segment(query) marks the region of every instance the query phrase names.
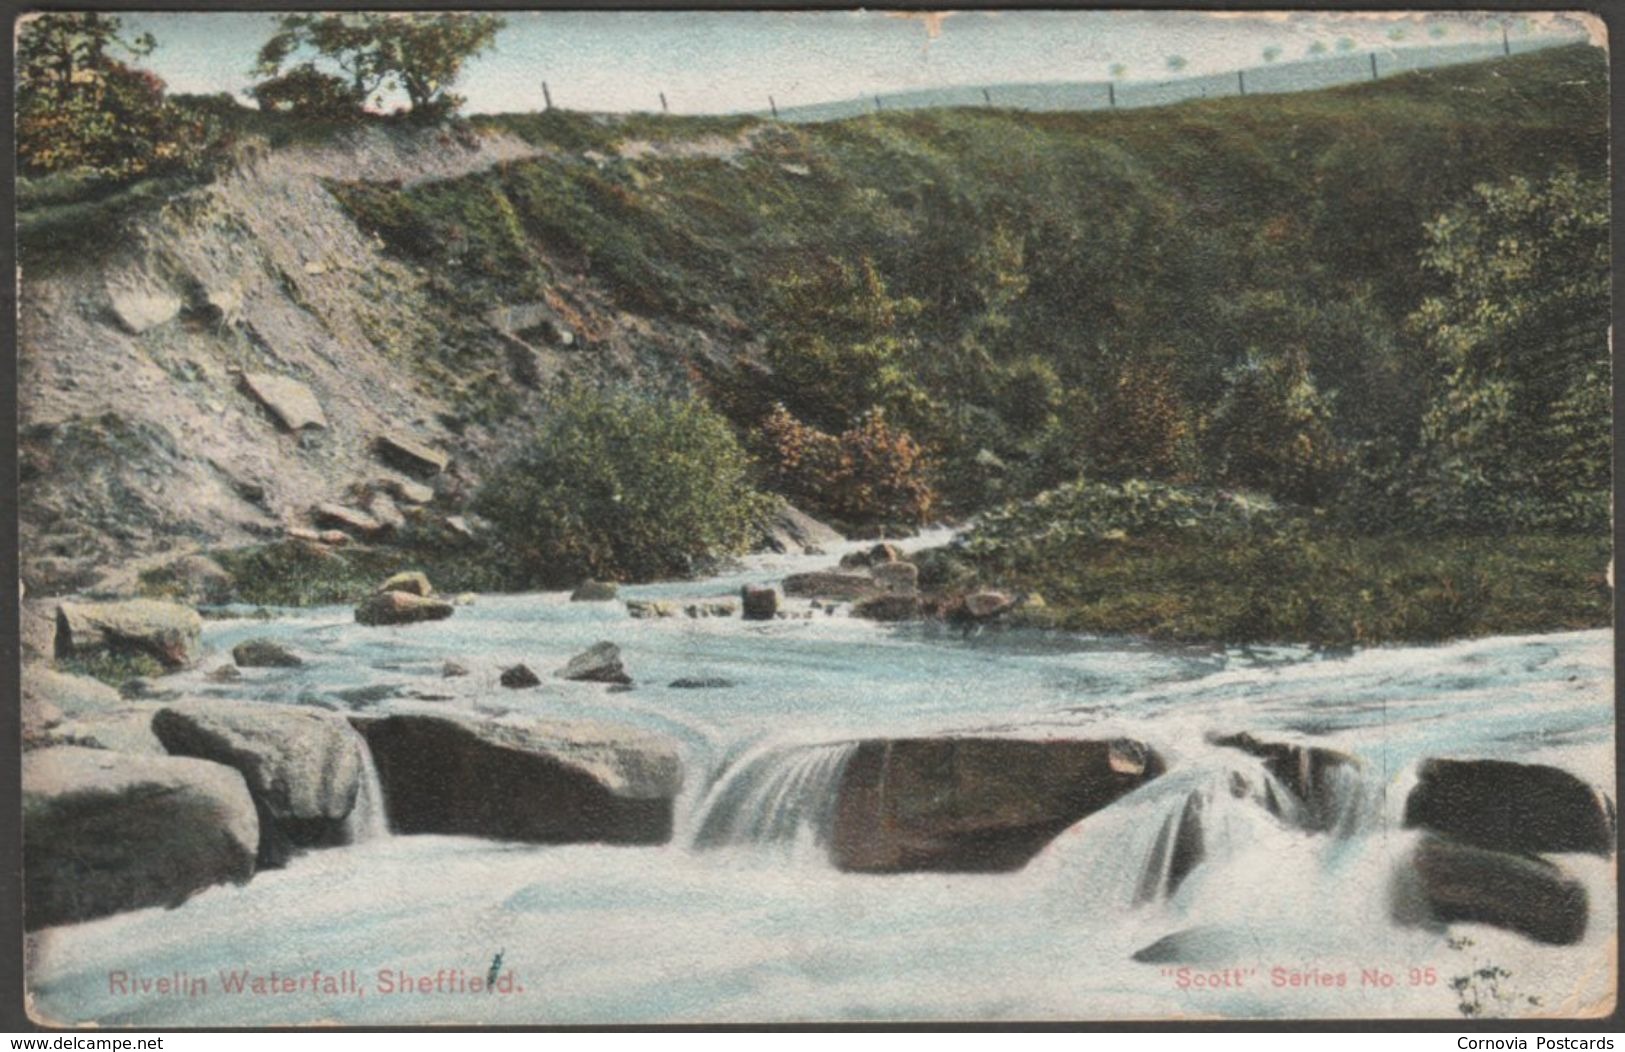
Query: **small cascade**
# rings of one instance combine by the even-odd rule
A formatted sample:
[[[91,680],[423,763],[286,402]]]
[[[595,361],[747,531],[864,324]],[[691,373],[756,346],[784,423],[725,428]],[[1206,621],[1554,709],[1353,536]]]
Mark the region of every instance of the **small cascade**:
[[[389,837],[390,833],[383,790],[374,759],[365,737],[358,732],[353,731],[362,763],[361,782],[354,805],[345,820],[345,835],[348,843],[355,844]]]
[[[809,846],[825,852],[832,833],[839,786],[847,764],[857,747],[853,742],[809,746],[781,747],[763,752],[740,763],[714,786],[698,808],[697,830],[691,842],[699,849],[738,845],[775,845],[792,849]]]

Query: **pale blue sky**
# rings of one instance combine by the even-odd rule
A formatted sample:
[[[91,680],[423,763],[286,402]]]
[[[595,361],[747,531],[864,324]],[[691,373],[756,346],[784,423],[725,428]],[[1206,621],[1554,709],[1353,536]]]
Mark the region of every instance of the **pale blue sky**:
[[[918,17],[843,11],[837,12],[510,12],[494,49],[468,64],[456,90],[468,97],[470,113],[540,109],[542,79],[548,80],[556,104],[571,109],[616,111],[659,109],[658,92],[665,90],[674,113],[697,113],[763,109],[770,93],[781,107],[914,89],[990,83],[1103,80],[1114,62],[1126,66],[1125,80],[1167,79],[1169,56],[1183,57],[1185,75],[1258,65],[1266,48],[1279,48],[1279,61],[1303,58],[1317,41],[1332,49],[1345,37],[1360,51],[1500,39],[1499,15],[1448,12],[1376,17],[1325,12],[1282,15],[1184,12],[958,12],[932,27]],[[255,52],[274,29],[274,15],[243,13],[124,14],[127,29],[154,33],[160,48],[143,61],[179,92],[240,91],[251,83]],[[1585,27],[1560,15],[1550,23],[1520,25],[1514,33],[1578,35]]]

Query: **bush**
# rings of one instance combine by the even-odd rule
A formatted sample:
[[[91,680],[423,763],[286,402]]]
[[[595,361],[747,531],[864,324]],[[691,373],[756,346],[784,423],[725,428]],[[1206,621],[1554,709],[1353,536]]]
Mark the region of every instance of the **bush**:
[[[804,424],[779,404],[760,425],[759,433],[771,485],[796,503],[847,526],[874,525],[917,527],[930,520],[938,498],[928,479],[931,466],[921,448],[908,432],[889,426],[882,410],[876,409],[864,415],[857,425],[836,436]]]
[[[772,505],[750,485],[750,461],[723,418],[697,401],[653,401],[629,395],[576,391],[557,398],[535,438],[489,478],[476,497],[475,508],[495,524],[507,549],[508,569],[519,586],[566,586],[587,577],[632,581],[691,575],[708,568],[718,557],[745,551]]]
[[[283,74],[259,83],[250,90],[263,111],[286,113],[303,118],[327,120],[355,119],[361,116],[365,99],[357,94],[352,85],[342,78],[322,72],[311,63],[304,63]]]

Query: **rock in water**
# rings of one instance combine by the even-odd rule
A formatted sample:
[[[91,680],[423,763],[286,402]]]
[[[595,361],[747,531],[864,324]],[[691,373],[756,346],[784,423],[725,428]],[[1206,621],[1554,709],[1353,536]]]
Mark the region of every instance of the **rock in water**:
[[[1494,850],[1531,853],[1579,851],[1607,855],[1613,852],[1615,837],[1613,810],[1602,795],[1577,777],[1555,767],[1496,760],[1463,760],[1429,759],[1421,766],[1417,784],[1406,801],[1404,826],[1429,829],[1470,844]]]
[[[1401,923],[1481,923],[1513,931],[1539,942],[1566,946],[1580,941],[1587,929],[1589,908],[1585,887],[1553,864],[1537,858],[1494,851],[1428,835],[1417,847],[1408,866],[1396,875],[1392,898],[1395,920]]]
[[[740,589],[744,620],[772,620],[777,612],[779,600],[778,592],[773,587],[745,585]]]
[[[301,667],[304,663],[302,659],[282,645],[272,640],[261,638],[254,638],[238,644],[232,649],[233,659],[237,667]]]
[[[434,595],[434,591],[426,574],[416,571],[396,573],[379,586],[379,591],[398,592],[421,597],[429,597]]]
[[[627,600],[626,607],[628,614],[634,619],[667,618],[676,616],[678,608],[674,602],[666,600]]]
[[[194,699],[164,707],[152,717],[152,730],[170,754],[212,761],[238,770],[247,785],[259,815],[260,840],[257,855],[261,866],[281,866],[294,847],[327,846],[344,842],[343,821],[355,804],[363,772],[363,760],[356,740],[343,716],[311,708]]]
[[[737,611],[737,605],[731,600],[722,600],[718,601],[707,601],[688,604],[684,609],[686,616],[696,619],[717,617],[722,618],[732,617]]]
[[[129,755],[93,749],[63,746],[29,751],[22,760],[25,925],[31,930],[152,906],[176,906],[197,890],[218,883],[247,881],[254,873],[259,831],[254,804],[241,775],[227,767],[192,758]]]
[[[680,677],[667,685],[673,689],[727,689],[735,686],[734,681],[721,677]]]
[[[464,677],[470,674],[469,669],[461,663],[454,661],[448,660],[443,663],[442,670],[442,678],[451,678]]]
[[[853,605],[851,613],[854,617],[883,622],[897,622],[917,619],[921,614],[921,602],[915,594],[873,596],[859,601]]]
[[[192,666],[199,657],[202,622],[196,611],[174,603],[142,599],[110,603],[62,603],[57,607],[56,657],[64,658],[96,652],[139,653],[154,657],[170,670]]]
[[[325,429],[328,425],[320,403],[306,385],[293,379],[265,373],[243,373],[242,383],[247,392],[264,406],[287,431],[296,432],[309,428]]]
[[[887,594],[912,596],[918,592],[918,568],[912,563],[902,561],[880,562],[871,568],[871,576],[877,585]]]
[[[440,599],[424,597],[396,591],[383,591],[370,596],[357,606],[354,617],[357,623],[371,626],[407,624],[449,618],[454,610],[453,604]]]
[[[632,682],[621,661],[619,648],[611,642],[602,641],[572,658],[567,665],[556,674],[568,680],[625,684]]]
[[[599,842],[635,844],[665,843],[671,838],[674,800],[684,780],[677,750],[671,743],[632,728],[589,722],[516,722],[510,717],[499,722],[456,716],[402,714],[353,721],[369,743],[388,804],[391,827],[395,832],[465,835],[539,843]]]
[[[986,590],[968,594],[964,597],[962,606],[965,616],[976,621],[992,619],[1014,607],[1014,601],[1008,594],[998,591]]]
[[[521,663],[502,670],[499,681],[502,686],[512,689],[521,689],[539,686],[542,680],[526,665]]]
[[[837,796],[831,859],[842,870],[881,873],[931,870],[992,872],[1018,869],[1063,830],[1160,774],[1164,765],[1155,753],[1138,742],[1086,740],[1026,740],[995,738],[873,739],[861,742],[844,770]]]
[[[570,596],[572,601],[584,602],[612,601],[617,598],[618,586],[612,582],[605,582],[589,579],[579,584]]]
[[[814,571],[787,576],[783,581],[784,595],[810,598],[835,599],[850,601],[874,595],[880,590],[876,582],[869,574],[822,571]]]

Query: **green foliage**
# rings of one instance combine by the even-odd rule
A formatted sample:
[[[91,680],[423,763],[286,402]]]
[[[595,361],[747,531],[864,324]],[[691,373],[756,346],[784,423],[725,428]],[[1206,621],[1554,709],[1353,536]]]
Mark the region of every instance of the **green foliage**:
[[[375,590],[380,583],[396,573],[413,570],[425,572],[440,593],[501,590],[504,581],[483,549],[410,529],[395,547],[374,547],[359,545],[333,549],[297,540],[212,552],[212,556],[233,579],[231,600],[242,603],[296,607],[357,603]]]
[[[318,120],[340,120],[360,117],[365,99],[356,94],[354,84],[340,77],[322,72],[311,61],[293,67],[286,72],[260,82],[252,88],[251,93],[262,110]]]
[[[148,654],[132,651],[103,650],[58,659],[57,665],[65,672],[97,679],[111,686],[118,687],[135,678],[150,678],[163,675],[167,671],[156,658]]]
[[[634,581],[693,575],[722,556],[740,553],[749,545],[772,503],[750,486],[750,462],[723,418],[696,401],[660,402],[629,395],[574,391],[556,399],[533,440],[486,480],[475,501],[476,509],[495,524],[509,553],[510,587],[571,584],[585,578]]]
[[[505,23],[499,16],[470,13],[350,13],[283,15],[277,32],[263,46],[258,56],[257,71],[270,78],[255,90],[268,91],[276,101],[292,97],[341,106],[346,98],[359,107],[371,100],[382,103],[380,92],[398,90],[406,94],[412,119],[427,122],[450,116],[464,100],[450,91],[466,61],[488,49]],[[343,78],[318,71],[317,62],[339,69]],[[292,60],[302,57],[307,61],[295,64],[291,73],[281,72]]]
[[[1261,489],[1300,503],[1317,504],[1334,483],[1342,458],[1331,428],[1331,403],[1317,391],[1303,354],[1268,358],[1253,352],[1227,374],[1225,392],[1214,411],[1204,442],[1215,462],[1214,475],[1222,484]]]
[[[929,522],[938,500],[931,483],[931,467],[928,457],[908,432],[890,427],[883,410],[875,409],[863,415],[855,425],[837,436],[801,423],[781,404],[766,416],[754,434],[770,487],[813,513],[850,529],[878,525],[907,530]]]

